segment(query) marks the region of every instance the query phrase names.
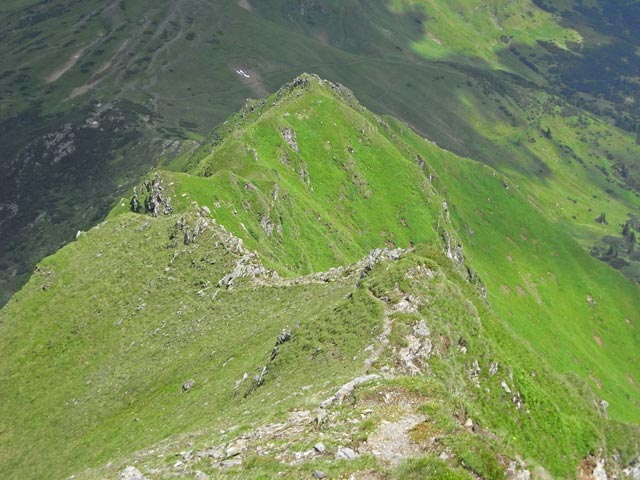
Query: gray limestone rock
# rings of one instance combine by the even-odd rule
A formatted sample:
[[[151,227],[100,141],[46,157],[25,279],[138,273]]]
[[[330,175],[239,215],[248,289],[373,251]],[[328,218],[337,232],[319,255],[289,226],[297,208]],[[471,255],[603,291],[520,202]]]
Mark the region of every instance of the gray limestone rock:
[[[281,132],[283,138],[291,148],[293,150],[296,152],[299,152],[299,148],[296,140],[296,136],[295,131],[291,128],[289,127],[285,127]]]
[[[626,478],[630,480],[640,480],[640,457],[630,464],[630,465],[623,469],[623,472]]]
[[[352,449],[348,447],[341,447],[343,446],[339,447],[334,457],[338,460],[352,460],[358,457],[358,454]]]
[[[606,471],[605,468],[605,460],[600,458],[597,462],[592,474],[594,480],[608,480],[608,476]]]
[[[240,446],[234,445],[227,448],[226,453],[226,458],[232,458],[237,456],[241,454],[242,453],[242,449]]]
[[[370,374],[364,376],[358,377],[348,382],[338,389],[338,391],[331,397],[321,402],[319,406],[322,410],[323,409],[334,403],[341,404],[345,397],[351,394],[356,387],[362,384],[370,382],[374,380],[380,379],[380,376],[376,374]]]
[[[182,391],[185,392],[189,391],[190,390],[195,386],[196,382],[192,379],[191,379],[187,381],[182,385]]]
[[[415,335],[421,337],[426,337],[430,336],[430,330],[426,324],[424,320],[420,320],[413,328]]]
[[[121,473],[118,480],[148,480],[138,469],[132,466],[127,466]]]
[[[172,213],[171,200],[169,196],[165,195],[164,188],[160,175],[156,173],[153,179],[145,181],[144,184],[147,194],[145,201],[145,208],[146,212],[150,213],[153,217],[157,217],[161,214],[166,215]]]

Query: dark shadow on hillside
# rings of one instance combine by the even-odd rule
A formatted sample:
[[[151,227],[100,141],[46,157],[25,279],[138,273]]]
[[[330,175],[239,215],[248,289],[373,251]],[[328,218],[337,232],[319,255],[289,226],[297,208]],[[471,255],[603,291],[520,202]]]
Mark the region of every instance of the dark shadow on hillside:
[[[542,60],[549,65],[556,87],[562,90],[564,95],[582,102],[581,106],[597,114],[606,116],[614,120],[619,127],[629,131],[636,131],[640,123],[640,117],[636,103],[628,100],[640,98],[640,84],[636,81],[640,74],[640,58],[637,53],[640,45],[640,3],[636,1],[607,1],[599,0],[596,5],[586,5],[580,1],[576,1],[572,9],[559,10],[547,0],[533,0],[539,7],[560,16],[562,24],[578,31],[584,37],[584,45],[575,45],[575,54],[542,44],[539,50],[546,57]],[[608,105],[602,106],[598,99],[607,101]],[[600,36],[593,36],[593,31]],[[602,36],[607,39],[603,43]]]
[[[44,115],[40,109],[32,109],[0,122],[0,235],[3,239],[0,246],[0,306],[28,279],[36,262],[53,253],[70,240],[78,230],[87,230],[103,219],[111,208],[115,199],[133,182],[146,171],[149,160],[134,146],[142,137],[139,115],[151,116],[151,112],[130,102],[118,102],[100,109],[95,106],[58,115]],[[124,157],[127,168],[120,167]]]

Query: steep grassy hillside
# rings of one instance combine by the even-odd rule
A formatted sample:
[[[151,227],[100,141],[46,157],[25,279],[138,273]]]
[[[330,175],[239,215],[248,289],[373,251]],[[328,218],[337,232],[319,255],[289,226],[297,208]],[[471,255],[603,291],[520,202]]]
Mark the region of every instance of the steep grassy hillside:
[[[193,478],[198,472],[240,478],[299,477],[320,469],[332,476],[378,472],[396,479],[428,476],[501,478],[524,471],[564,478],[605,466],[613,474],[640,454],[638,404],[639,286],[587,254],[555,216],[540,208],[532,195],[490,167],[454,155],[419,137],[404,124],[369,113],[344,87],[305,74],[261,102],[251,102],[219,128],[199,150],[177,157],[170,167],[191,173],[165,171],[148,177],[132,197],[123,197],[105,221],[41,263],[29,282],[0,313],[0,392],[0,465],[7,478],[65,478],[112,478],[133,464],[151,478]]]
[[[487,286],[489,302],[520,336],[524,338],[560,371],[577,373],[584,379],[589,381],[598,393],[608,400],[610,416],[633,423],[639,421],[637,373],[628,370],[639,361],[637,350],[638,332],[634,329],[638,317],[637,304],[640,293],[638,286],[607,266],[596,261],[554,221],[542,215],[537,203],[530,200],[506,179],[485,166],[470,162],[457,162],[447,155],[436,155],[420,148],[421,141],[404,128],[405,136],[413,137],[413,147],[427,155],[452,205],[452,216],[462,239],[468,259]],[[616,356],[619,350],[627,351],[631,356],[624,358]]]

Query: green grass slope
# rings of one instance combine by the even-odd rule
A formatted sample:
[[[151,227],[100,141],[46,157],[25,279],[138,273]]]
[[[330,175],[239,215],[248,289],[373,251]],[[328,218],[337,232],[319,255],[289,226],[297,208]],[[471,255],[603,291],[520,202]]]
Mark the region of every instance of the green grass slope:
[[[470,263],[478,272],[487,287],[489,301],[515,331],[546,357],[560,371],[577,373],[592,384],[595,391],[610,403],[609,412],[614,418],[635,423],[639,421],[637,372],[638,313],[637,304],[640,293],[638,285],[593,258],[555,222],[547,217],[506,179],[491,169],[474,162],[454,161],[449,154],[431,154],[428,158],[452,205],[452,214]],[[414,148],[419,149],[422,141],[404,127],[404,138],[411,137]]]
[[[171,164],[192,173],[161,172],[164,198],[170,197],[174,212],[157,218],[130,212],[129,198],[123,198],[105,221],[41,263],[28,284],[0,312],[0,413],[0,463],[7,478],[116,477],[127,464],[136,464],[153,478],[193,477],[196,470],[242,478],[308,475],[317,467],[338,475],[375,470],[401,479],[437,471],[457,477],[503,478],[510,462],[522,457],[528,468],[570,479],[583,459],[599,452],[612,470],[638,456],[638,346],[640,342],[637,285],[586,253],[555,215],[539,208],[532,194],[489,167],[456,156],[419,137],[405,125],[367,112],[345,88],[306,74],[261,102],[250,102],[216,131],[209,142]],[[261,426],[313,411],[343,383],[366,373],[381,375],[376,381],[357,390],[344,405],[329,406],[327,422],[296,423],[291,438],[276,440],[260,436]],[[383,461],[368,447],[387,420],[419,418],[409,435],[422,460],[398,465]],[[243,440],[242,464],[223,471],[206,455],[175,463],[177,453]],[[292,457],[322,439],[333,453],[346,442],[362,454],[354,463],[332,461],[330,455],[299,462]],[[359,261],[374,247],[413,247],[415,251],[373,266],[330,269]],[[402,351],[415,343],[421,320],[428,326],[429,350],[411,367]],[[276,335],[289,328],[293,338],[276,346]],[[185,393],[181,387],[191,379],[196,383]],[[144,204],[146,186],[136,189]],[[325,270],[328,274],[297,277]]]
[[[142,216],[128,215],[106,222],[40,265],[39,272],[2,315],[3,337],[14,353],[3,358],[2,468],[5,478],[63,478],[90,465],[97,465],[176,433],[192,430],[216,420],[240,416],[249,406],[238,401],[233,392],[234,383],[247,371],[252,377],[268,359],[277,334],[287,326],[316,321],[344,304],[349,282],[286,288],[259,288],[237,285],[233,291],[221,291],[215,301],[210,298],[218,280],[232,270],[236,256],[226,251],[215,235],[192,245],[166,249],[176,216],[154,221]],[[353,367],[350,359],[368,339],[341,334],[332,375],[346,378]],[[376,330],[375,305],[352,319],[359,324]],[[311,372],[302,370],[287,380],[287,389],[303,386]],[[188,395],[181,392],[181,384],[193,378],[198,386]],[[270,415],[263,409],[256,414],[265,419]],[[286,409],[285,395],[278,398]],[[16,313],[25,305],[25,315]],[[250,381],[237,396],[242,396]]]

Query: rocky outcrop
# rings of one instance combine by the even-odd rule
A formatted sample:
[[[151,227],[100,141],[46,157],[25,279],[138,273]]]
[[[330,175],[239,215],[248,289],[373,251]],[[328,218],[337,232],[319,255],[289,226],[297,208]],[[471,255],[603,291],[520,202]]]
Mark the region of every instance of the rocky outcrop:
[[[350,277],[365,278],[371,271],[376,264],[386,261],[396,261],[412,250],[399,248],[393,249],[384,248],[371,250],[369,254],[361,260],[353,264],[346,266],[335,267],[323,272],[319,272],[303,276],[291,278],[284,278],[278,277],[276,273],[269,271],[267,276],[256,276],[255,280],[263,284],[267,284],[273,286],[286,286],[327,283]]]
[[[283,231],[282,225],[279,221],[277,224],[270,218],[270,215],[267,211],[262,217],[260,222],[260,226],[268,237],[274,234],[274,230],[277,235],[281,236]]]
[[[145,207],[146,212],[150,213],[153,217],[157,217],[161,214],[165,215],[169,215],[173,210],[171,206],[171,200],[169,196],[164,194],[164,186],[160,175],[156,173],[152,180],[148,180],[143,183],[146,190]]]
[[[487,295],[486,286],[478,275],[467,263],[463,250],[462,244],[453,231],[447,201],[442,201],[441,216],[438,221],[438,227],[445,254],[453,263],[466,280],[475,286],[482,298],[486,299]]]
[[[288,327],[284,329],[277,335],[275,344],[271,352],[270,357],[266,365],[263,366],[258,369],[258,373],[254,377],[248,389],[242,397],[246,397],[250,395],[258,388],[264,385],[266,376],[269,370],[270,363],[273,362],[279,353],[279,347],[291,340],[292,336],[291,330]],[[234,388],[234,396],[240,387],[249,376],[245,373],[241,380],[237,381]]]
[[[133,195],[130,201],[130,207],[132,212],[136,213],[140,213],[141,211],[141,204],[138,196],[137,187],[134,187],[133,191]]]
[[[170,196],[165,193],[165,189],[162,178],[157,172],[151,180],[145,180],[141,189],[145,199],[141,201],[139,196],[138,187],[134,187],[133,195],[129,202],[131,211],[135,213],[141,213],[144,205],[144,212],[156,217],[160,215],[170,215],[173,211]]]
[[[428,360],[432,354],[433,346],[430,337],[430,331],[424,320],[421,320],[413,326],[413,332],[405,337],[406,346],[399,350],[398,355],[401,365],[408,374],[413,376],[423,373],[423,370],[428,367]]]
[[[46,153],[44,158],[50,160],[53,164],[57,164],[66,157],[72,154],[76,151],[76,134],[72,125],[68,123],[63,126],[61,130],[49,134],[44,137],[44,144]]]
[[[229,289],[233,287],[235,280],[242,278],[251,278],[251,279],[263,276],[267,276],[269,272],[261,263],[258,255],[254,252],[243,255],[237,260],[234,269],[229,273],[220,279],[217,284],[220,287]]]
[[[299,152],[299,148],[296,139],[296,134],[294,130],[289,127],[285,127],[287,128],[282,129],[281,134],[283,138],[290,148],[296,152]]]
[[[315,83],[319,85],[328,87],[346,103],[350,106],[361,111],[365,109],[358,101],[351,90],[342,84],[338,83],[334,83],[323,79],[315,74],[303,73],[292,81],[282,86],[276,93],[275,97],[276,99],[274,103],[277,104],[280,100],[288,95],[295,94],[297,97],[303,95],[305,90],[309,88],[310,84]]]
[[[183,244],[186,246],[196,241],[198,237],[202,234],[209,228],[210,224],[208,217],[203,209],[198,209],[196,218],[192,226],[189,223],[188,216],[181,216],[176,222],[170,234],[170,238],[171,242],[169,246],[173,247],[177,246],[178,240],[182,239]]]

